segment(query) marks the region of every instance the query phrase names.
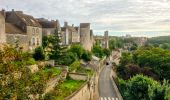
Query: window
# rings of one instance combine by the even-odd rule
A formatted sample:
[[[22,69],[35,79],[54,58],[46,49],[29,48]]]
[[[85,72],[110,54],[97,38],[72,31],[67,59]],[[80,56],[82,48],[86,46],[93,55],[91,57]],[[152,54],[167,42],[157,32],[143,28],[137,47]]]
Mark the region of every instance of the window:
[[[37,27],[36,32],[37,33],[39,33],[39,29]]]
[[[32,31],[34,35],[35,33],[35,29],[33,27]]]
[[[32,38],[32,45],[35,46],[35,38]]]
[[[37,37],[37,45],[39,45],[39,39]]]

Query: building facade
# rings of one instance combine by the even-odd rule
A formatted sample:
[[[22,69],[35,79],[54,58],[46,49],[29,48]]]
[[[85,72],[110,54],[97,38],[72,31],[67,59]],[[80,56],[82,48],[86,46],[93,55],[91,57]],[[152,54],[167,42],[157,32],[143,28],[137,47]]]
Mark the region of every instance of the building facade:
[[[7,11],[6,14],[6,25],[5,23],[7,37],[8,39],[7,38],[7,43],[14,45],[16,41],[17,43],[17,40],[20,47],[21,45],[23,49],[27,51],[28,50],[32,51],[34,49],[37,47],[42,45],[42,30],[41,26],[35,18],[29,15],[24,14],[22,11],[17,11],[11,10],[13,11]]]
[[[63,45],[68,45],[73,44],[80,43],[80,31],[79,27],[74,27],[74,25],[70,26],[69,24],[68,26],[68,22],[65,22],[63,27],[61,29],[61,33],[62,37]]]
[[[4,19],[5,15],[4,17],[4,12],[0,12],[0,44],[2,44],[6,43],[6,39],[5,28],[5,17]]]
[[[42,18],[38,18],[40,19],[37,19],[40,24],[42,27],[42,36],[46,36],[51,35],[55,33],[55,30],[57,30],[59,34],[61,31],[61,29],[60,24],[58,20],[53,20],[49,21],[49,20]]]

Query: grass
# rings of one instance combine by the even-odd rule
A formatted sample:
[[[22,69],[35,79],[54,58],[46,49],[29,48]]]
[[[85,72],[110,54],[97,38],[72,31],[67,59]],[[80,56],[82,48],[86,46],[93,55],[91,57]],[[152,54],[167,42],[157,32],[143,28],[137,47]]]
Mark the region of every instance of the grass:
[[[57,76],[61,73],[61,69],[60,69],[56,67],[51,67],[53,68],[46,68],[42,70],[38,71],[38,72],[31,75],[31,80],[33,83],[38,82],[41,80],[47,80],[55,76]]]
[[[45,74],[51,73],[53,75],[51,76],[56,76],[60,74],[61,73],[61,69],[56,67],[52,67],[54,68],[45,68],[43,71],[44,75]]]
[[[54,97],[51,99],[56,100],[64,100],[64,98],[70,95],[77,90],[83,85],[84,82],[85,84],[85,81],[79,80],[74,80],[70,78],[68,78],[63,82],[58,84],[55,88],[55,90],[51,92],[50,97]]]
[[[84,73],[90,76],[92,76],[94,72],[94,71],[90,69],[86,69],[82,67],[79,67],[77,70],[78,73]]]

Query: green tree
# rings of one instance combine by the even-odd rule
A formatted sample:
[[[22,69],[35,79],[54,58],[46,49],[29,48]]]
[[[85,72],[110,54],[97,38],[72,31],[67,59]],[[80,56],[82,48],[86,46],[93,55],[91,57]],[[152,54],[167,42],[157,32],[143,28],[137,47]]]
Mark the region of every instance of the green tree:
[[[90,61],[92,58],[92,53],[88,51],[84,51],[84,53],[83,53],[81,58],[86,61]]]
[[[105,55],[104,54],[102,47],[98,46],[99,45],[94,45],[92,51],[94,55],[100,58],[101,58]]]
[[[128,81],[128,84],[129,94],[130,100],[149,100],[149,97],[148,92],[149,86],[150,86],[154,84],[158,84],[157,82],[152,79],[142,75],[137,75],[133,77]]]
[[[60,64],[65,65],[69,65],[73,63],[77,58],[75,54],[71,52],[67,52],[62,58],[62,61],[61,59]]]
[[[169,81],[164,80],[162,85],[158,84],[152,85],[150,86],[148,92],[149,90],[149,96],[150,100],[170,100],[170,86],[168,82]]]
[[[45,59],[45,55],[42,47],[39,47],[35,48],[35,50],[33,54],[33,58],[36,60],[44,60]]]
[[[75,54],[76,54],[76,56],[80,59],[84,51],[84,49],[79,45],[72,45],[69,51]]]
[[[105,48],[104,50],[103,48],[103,52],[108,58],[111,54],[111,51],[110,50]]]
[[[49,55],[50,59],[54,59],[56,62],[60,61],[62,57],[65,53],[66,52],[66,48],[63,46],[61,46],[61,41],[59,36],[61,35],[59,34],[57,28],[54,33],[54,35],[49,36],[49,40],[48,38],[49,44],[48,48],[50,51]]]

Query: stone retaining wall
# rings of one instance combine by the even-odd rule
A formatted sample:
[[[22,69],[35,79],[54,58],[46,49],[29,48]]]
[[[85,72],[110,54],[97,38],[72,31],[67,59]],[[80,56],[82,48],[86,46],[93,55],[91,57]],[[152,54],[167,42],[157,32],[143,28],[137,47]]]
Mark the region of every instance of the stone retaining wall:
[[[78,90],[74,92],[74,93],[64,99],[67,100],[90,100],[90,95],[88,83],[87,82],[83,85],[82,86],[79,90]]]
[[[84,81],[88,80],[88,76],[85,74],[73,73],[69,73],[69,77],[70,77],[75,80],[84,80]]]

